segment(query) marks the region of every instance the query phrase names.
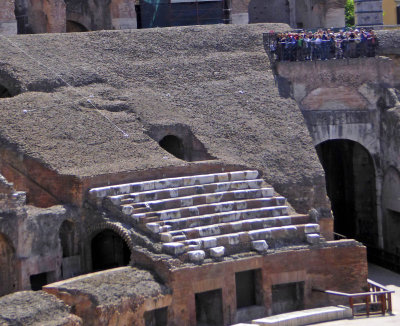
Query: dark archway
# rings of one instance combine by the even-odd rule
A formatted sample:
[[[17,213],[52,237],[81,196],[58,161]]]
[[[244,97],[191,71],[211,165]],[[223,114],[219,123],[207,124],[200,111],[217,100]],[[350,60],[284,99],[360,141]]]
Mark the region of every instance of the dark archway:
[[[1,85],[0,86],[0,98],[7,98],[12,97],[12,96],[8,89],[5,87]]]
[[[378,228],[377,221],[375,169],[371,155],[363,146],[356,142],[349,140],[328,140],[316,146],[317,152],[326,174],[326,180],[327,192],[332,204],[332,209],[334,216],[334,230],[338,233],[350,238],[355,238],[371,248],[378,248]]]
[[[16,283],[15,262],[15,252],[10,242],[4,235],[0,234],[0,296],[10,293],[16,290]]]
[[[131,254],[128,246],[120,236],[115,232],[108,229],[101,232],[94,237],[91,242],[92,264],[93,271],[98,271],[128,265],[130,260],[130,256]]]
[[[166,135],[159,143],[159,144],[162,148],[176,157],[182,160],[186,159],[185,158],[185,154],[183,142],[181,139],[173,135]]]
[[[67,33],[72,32],[87,32],[88,30],[85,26],[77,22],[69,20],[67,20],[66,25],[66,31]]]

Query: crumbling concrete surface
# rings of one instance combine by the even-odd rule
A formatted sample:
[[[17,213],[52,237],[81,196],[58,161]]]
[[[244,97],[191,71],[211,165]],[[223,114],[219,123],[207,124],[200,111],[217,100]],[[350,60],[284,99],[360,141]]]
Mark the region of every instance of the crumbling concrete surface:
[[[0,118],[3,123],[0,129],[0,140],[60,174],[67,174],[81,177],[172,166],[184,166],[190,164],[164,151],[154,139],[153,131],[164,128],[165,132],[179,132],[179,125],[189,129],[202,144],[209,155],[226,164],[233,163],[256,168],[263,172],[266,180],[300,212],[306,212],[312,207],[330,207],[326,197],[324,175],[302,116],[294,100],[280,97],[269,62],[262,45],[262,33],[269,30],[284,31],[290,27],[282,24],[256,24],[242,26],[226,25],[185,27],[124,31],[108,31],[80,34],[36,35],[10,38],[0,44],[1,63],[0,81],[15,97],[0,100]]]
[[[53,296],[41,291],[37,292],[29,291],[24,291],[4,296],[0,298],[0,325],[25,326],[75,326],[82,325],[82,322],[80,318],[70,313],[71,309],[60,300]]]
[[[133,325],[144,326],[143,313],[146,311],[161,308],[169,305],[171,301],[170,290],[165,286],[159,283],[152,273],[132,267],[123,267],[107,271],[95,273],[52,284],[45,287],[45,291],[56,296],[72,307],[74,313],[81,317],[85,325]]]

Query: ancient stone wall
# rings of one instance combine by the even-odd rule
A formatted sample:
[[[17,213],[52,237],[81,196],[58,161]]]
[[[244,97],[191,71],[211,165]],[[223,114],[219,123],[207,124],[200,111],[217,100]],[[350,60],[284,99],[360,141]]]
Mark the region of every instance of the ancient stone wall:
[[[328,1],[320,0],[298,0],[280,1],[276,0],[267,2],[258,0],[250,0],[248,6],[249,23],[274,22],[280,22],[289,24],[293,28],[307,28],[330,27],[342,27],[345,25],[344,18],[344,9],[345,1],[341,0],[332,0]],[[233,2],[233,17],[235,13],[235,2]]]
[[[327,289],[348,292],[362,292],[366,286],[367,270],[365,247],[346,247],[345,242],[342,247],[338,244],[329,248],[287,252],[227,262],[206,265],[195,268],[181,269],[172,272],[168,283],[173,292],[173,299],[167,316],[172,325],[191,325],[196,324],[196,294],[217,290],[222,290],[223,310],[223,325],[229,325],[240,321],[241,314],[245,314],[247,318],[258,317],[272,314],[272,289],[273,285],[300,282],[304,282],[304,308],[321,306],[334,302],[328,297],[312,290],[315,289]],[[258,307],[237,309],[235,274],[242,271],[258,270],[262,279],[258,282],[262,286],[260,290],[261,296],[256,303]]]
[[[17,24],[14,12],[14,0],[1,0],[0,3],[0,34],[17,34]]]
[[[34,0],[30,1],[20,0],[15,0],[16,6],[16,15],[19,22],[19,33],[25,34],[26,33],[58,33],[66,31],[65,4],[64,0]]]
[[[1,271],[0,294],[4,294],[20,290],[30,290],[32,285],[32,276],[39,275],[47,283],[53,282],[62,278],[62,265],[71,269],[68,265],[69,261],[63,262],[60,228],[63,221],[68,220],[76,222],[79,215],[74,209],[57,205],[47,209],[42,209],[31,206],[26,206],[26,193],[14,190],[14,186],[6,181],[4,177],[0,175],[0,258],[1,262],[0,267]],[[76,274],[80,272],[80,257],[78,264],[72,272]],[[82,234],[81,228],[77,228],[76,233]]]
[[[112,20],[112,28],[117,30],[122,29],[133,29],[137,28],[137,21],[135,5],[135,1],[129,0],[113,0],[110,5],[111,14]]]
[[[393,32],[379,32],[382,34],[380,52],[391,57],[362,58],[338,61],[293,63],[278,63],[277,70],[283,88],[287,88],[285,92],[294,98],[300,106],[316,146],[327,141],[340,139],[360,144],[373,160],[372,175],[375,180],[367,181],[374,184],[376,224],[373,228],[376,235],[367,236],[373,255],[378,256],[385,254],[391,266],[396,266],[400,250],[400,246],[394,234],[398,231],[397,220],[400,213],[398,198],[399,190],[399,140],[398,127],[400,119],[399,114],[399,72],[398,55],[395,46],[399,40]],[[360,171],[367,163],[368,159],[359,153],[353,159],[358,161]],[[365,192],[367,185],[360,180],[360,184],[354,184],[355,192]],[[355,209],[361,211],[366,209],[365,204]],[[369,221],[358,224],[368,226]]]

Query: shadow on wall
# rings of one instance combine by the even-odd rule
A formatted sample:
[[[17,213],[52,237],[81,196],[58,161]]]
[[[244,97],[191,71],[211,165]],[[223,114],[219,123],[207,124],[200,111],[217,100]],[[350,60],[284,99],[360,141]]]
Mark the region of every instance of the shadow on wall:
[[[208,153],[204,145],[197,139],[188,126],[177,124],[176,125],[164,126],[152,126],[148,132],[149,136],[156,141],[157,141],[162,148],[179,159],[190,162],[197,161],[212,160],[217,159]]]

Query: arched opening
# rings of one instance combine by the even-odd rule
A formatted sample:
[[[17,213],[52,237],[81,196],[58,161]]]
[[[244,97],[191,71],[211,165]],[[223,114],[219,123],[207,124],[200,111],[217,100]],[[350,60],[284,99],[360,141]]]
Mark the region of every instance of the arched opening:
[[[68,20],[67,19],[66,25],[66,29],[67,33],[72,32],[87,32],[88,30],[86,27],[79,23],[74,21]]]
[[[10,293],[16,290],[16,283],[15,262],[15,253],[13,248],[11,244],[6,237],[2,234],[0,234],[0,296]]]
[[[162,148],[176,157],[182,160],[186,159],[185,158],[183,141],[179,138],[173,135],[166,135],[159,143],[159,144]]]
[[[92,261],[92,265],[93,271],[98,271],[128,265],[130,260],[130,251],[128,246],[122,238],[118,234],[111,230],[104,230],[95,236],[92,240],[91,245]]]
[[[0,98],[6,98],[11,97],[11,94],[7,88],[1,85],[0,86]]]
[[[368,151],[359,143],[349,140],[328,140],[316,146],[317,152],[325,172],[326,178],[327,193],[331,201],[334,218],[334,231],[349,238],[355,238],[371,248],[378,248],[378,231],[376,207],[376,190],[375,171],[372,158]]]

